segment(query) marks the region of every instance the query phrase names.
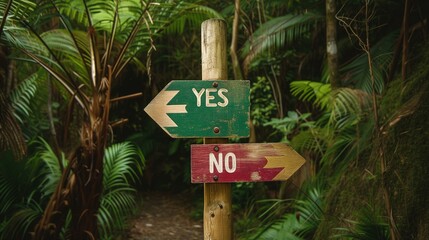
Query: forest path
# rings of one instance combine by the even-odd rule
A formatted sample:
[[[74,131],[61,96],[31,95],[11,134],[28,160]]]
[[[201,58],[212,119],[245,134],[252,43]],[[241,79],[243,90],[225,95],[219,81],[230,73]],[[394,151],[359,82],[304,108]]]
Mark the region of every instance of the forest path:
[[[169,192],[147,192],[143,194],[143,202],[138,214],[134,218],[130,219],[127,236],[123,239],[134,240],[199,240],[203,239],[203,219],[199,220],[192,219],[191,212],[194,208],[192,206],[192,202],[190,194],[182,193],[177,194]]]

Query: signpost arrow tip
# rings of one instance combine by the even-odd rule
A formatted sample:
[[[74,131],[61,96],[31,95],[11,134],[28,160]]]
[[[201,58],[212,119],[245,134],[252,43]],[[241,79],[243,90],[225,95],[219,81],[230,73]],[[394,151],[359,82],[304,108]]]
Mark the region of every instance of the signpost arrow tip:
[[[187,113],[186,105],[167,105],[180,91],[166,91],[162,90],[146,107],[144,110],[149,116],[165,130],[165,127],[177,127],[177,125],[168,115],[168,113]]]
[[[282,155],[272,156],[265,156],[267,162],[264,167],[265,169],[272,168],[283,168],[272,180],[284,180],[290,177],[305,163],[305,159],[297,153],[294,150],[283,144],[277,144],[273,147]]]

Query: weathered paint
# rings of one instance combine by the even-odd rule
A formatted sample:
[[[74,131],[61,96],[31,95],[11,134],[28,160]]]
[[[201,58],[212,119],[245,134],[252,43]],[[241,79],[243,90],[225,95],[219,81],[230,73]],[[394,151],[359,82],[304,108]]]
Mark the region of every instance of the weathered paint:
[[[305,159],[286,144],[280,143],[255,143],[253,144],[217,144],[195,145],[191,145],[191,182],[196,183],[231,182],[249,182],[276,181],[287,180],[294,173],[305,163]]]
[[[249,137],[249,131],[250,91],[250,84],[248,80],[219,81],[173,80],[159,93],[145,109],[145,110],[163,130],[173,138],[191,138],[204,137],[208,138],[229,137]]]

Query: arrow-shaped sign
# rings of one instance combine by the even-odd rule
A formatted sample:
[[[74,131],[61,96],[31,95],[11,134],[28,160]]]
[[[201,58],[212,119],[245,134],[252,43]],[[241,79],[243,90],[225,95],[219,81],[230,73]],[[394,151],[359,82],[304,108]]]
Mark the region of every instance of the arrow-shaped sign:
[[[254,144],[217,144],[195,145],[191,145],[191,180],[193,183],[224,182],[251,182],[287,180],[305,163],[305,159],[286,144],[280,143],[256,143]]]
[[[161,91],[144,110],[149,116],[163,128],[168,127],[177,127],[177,124],[166,114],[173,113],[187,113],[186,109],[186,105],[168,105],[169,102],[176,96],[179,91]]]
[[[144,110],[164,131],[172,137],[177,138],[214,137],[249,137],[249,129],[248,125],[249,119],[250,101],[249,97],[250,93],[250,86],[249,81],[209,81],[187,80],[173,80],[154,98]]]

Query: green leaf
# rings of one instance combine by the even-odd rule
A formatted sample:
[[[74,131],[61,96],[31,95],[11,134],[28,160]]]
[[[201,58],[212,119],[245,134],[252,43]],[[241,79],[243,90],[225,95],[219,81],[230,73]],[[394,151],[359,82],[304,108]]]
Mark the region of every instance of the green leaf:
[[[295,81],[291,82],[290,87],[291,85],[291,91],[292,95],[297,96],[300,100],[307,101],[312,101],[315,106],[319,107],[323,110],[328,110],[331,106],[331,100],[332,102],[331,93],[331,87],[329,83],[323,83],[319,82],[307,81],[301,80],[303,81]]]
[[[244,44],[242,50],[243,64],[245,71],[257,56],[270,51],[275,51],[293,43],[296,39],[301,39],[309,34],[312,26],[319,20],[321,20],[322,16],[312,12],[308,12],[298,15],[292,14],[288,14],[284,16],[274,18],[262,24]]]
[[[355,58],[349,63],[341,67],[340,71],[345,75],[350,76],[345,84],[352,85],[368,93],[372,93],[372,84],[370,70],[373,70],[375,91],[378,95],[382,93],[384,89],[384,82],[386,75],[394,54],[393,50],[397,40],[398,35],[398,31],[394,31],[388,34],[387,34],[371,47],[370,52],[372,60],[372,68],[369,67],[368,56],[365,52]]]

